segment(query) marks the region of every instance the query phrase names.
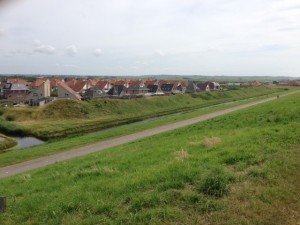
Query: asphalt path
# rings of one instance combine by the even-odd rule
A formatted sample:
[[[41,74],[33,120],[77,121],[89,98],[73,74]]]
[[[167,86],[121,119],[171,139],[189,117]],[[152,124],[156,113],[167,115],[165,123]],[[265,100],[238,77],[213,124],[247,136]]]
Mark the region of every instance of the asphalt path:
[[[32,170],[44,167],[48,165],[82,156],[101,151],[134,141],[151,136],[174,130],[217,117],[226,114],[268,102],[278,99],[276,95],[275,97],[268,98],[250,103],[237,106],[231,108],[210,113],[193,118],[158,127],[119,137],[104,141],[67,151],[52,155],[31,160],[5,167],[0,168],[0,178],[3,178],[15,175]],[[288,93],[280,96],[280,98],[293,94],[300,93],[300,91],[296,91],[294,92]]]

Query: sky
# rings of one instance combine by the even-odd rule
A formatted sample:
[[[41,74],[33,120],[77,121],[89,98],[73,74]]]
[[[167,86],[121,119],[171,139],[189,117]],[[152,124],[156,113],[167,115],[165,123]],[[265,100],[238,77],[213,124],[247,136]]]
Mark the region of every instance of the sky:
[[[6,0],[6,5],[0,0],[0,74],[16,74],[91,75],[139,75],[162,74],[187,75],[221,75],[244,76],[289,76],[300,77],[300,0],[141,0],[39,0]]]

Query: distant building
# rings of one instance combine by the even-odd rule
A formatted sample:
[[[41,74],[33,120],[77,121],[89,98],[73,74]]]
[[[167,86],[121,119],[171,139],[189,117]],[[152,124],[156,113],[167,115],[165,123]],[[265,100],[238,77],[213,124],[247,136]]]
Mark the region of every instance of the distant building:
[[[127,88],[124,85],[120,84],[122,85],[114,85],[107,93],[107,95],[112,96],[123,96],[126,92]]]
[[[188,84],[186,88],[185,93],[194,93],[200,90],[199,89],[197,86],[195,81],[188,81]]]
[[[95,87],[92,87],[86,90],[84,94],[83,93],[83,98],[86,99],[102,98],[108,95],[107,94],[107,93],[99,88],[98,86],[93,86]]]
[[[39,86],[34,89],[32,89],[30,93],[27,95],[26,99],[29,103],[29,105],[34,106],[41,106],[49,102],[54,99],[52,99],[50,98],[51,92],[51,85],[49,80],[47,79]]]
[[[59,99],[66,99],[77,100],[81,100],[81,96],[73,90],[65,83],[61,82],[58,86],[57,88],[58,98]]]
[[[209,82],[201,83],[200,81],[198,84],[197,82],[198,91],[210,91]]]
[[[252,86],[261,86],[262,84],[260,81],[256,80],[253,81],[249,84]]]
[[[145,87],[143,87],[137,84],[138,85],[135,85],[131,86],[126,89],[126,94],[131,95],[136,95],[134,96],[141,95],[146,95],[144,94],[148,93],[148,91],[149,89]]]
[[[13,101],[15,103],[24,103],[26,97],[29,92],[29,91],[28,87],[21,83],[6,83],[2,89],[3,91],[3,98]]]

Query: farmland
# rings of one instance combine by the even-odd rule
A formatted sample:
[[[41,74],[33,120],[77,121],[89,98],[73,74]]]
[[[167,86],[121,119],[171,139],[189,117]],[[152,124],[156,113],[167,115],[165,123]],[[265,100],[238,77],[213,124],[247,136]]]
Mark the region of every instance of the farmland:
[[[288,96],[275,101],[220,117],[191,126],[148,138],[84,157],[50,166],[46,168],[1,180],[0,193],[8,197],[9,201],[7,213],[0,214],[0,220],[5,224],[297,224],[299,220],[299,210],[300,186],[298,173],[300,165],[300,128],[300,94]]]

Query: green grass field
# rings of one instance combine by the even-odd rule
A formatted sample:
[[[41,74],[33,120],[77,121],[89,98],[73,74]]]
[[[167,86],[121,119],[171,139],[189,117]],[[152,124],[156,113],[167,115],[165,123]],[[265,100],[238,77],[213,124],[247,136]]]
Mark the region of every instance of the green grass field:
[[[28,135],[32,135],[40,138],[46,140],[65,137],[88,132],[118,125],[131,123],[132,122],[159,116],[216,104],[226,102],[277,93],[287,92],[286,88],[270,87],[246,87],[238,90],[234,90],[219,92],[208,92],[197,94],[190,94],[147,98],[126,100],[112,99],[103,99],[93,100],[89,102],[76,102],[68,100],[61,100],[50,103],[40,108],[7,108],[3,109],[0,117],[0,132],[7,134]]]
[[[0,195],[8,197],[8,208],[6,213],[0,214],[1,224],[162,224],[279,224],[294,225],[300,222],[300,181],[299,177],[300,161],[300,93],[261,105],[170,132],[77,159],[60,163],[10,178],[0,180]]]

